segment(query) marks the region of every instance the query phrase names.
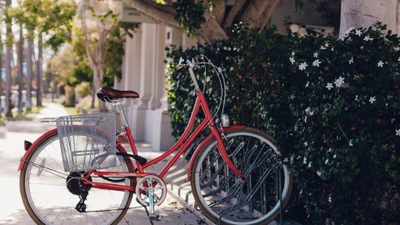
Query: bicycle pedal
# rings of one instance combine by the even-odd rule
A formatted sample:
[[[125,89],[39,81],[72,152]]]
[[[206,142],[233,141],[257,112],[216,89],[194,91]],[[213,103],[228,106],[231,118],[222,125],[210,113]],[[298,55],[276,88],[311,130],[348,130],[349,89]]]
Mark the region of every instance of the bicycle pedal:
[[[160,215],[154,214],[150,214],[149,216],[150,220],[155,221],[161,221],[161,219],[162,219]]]

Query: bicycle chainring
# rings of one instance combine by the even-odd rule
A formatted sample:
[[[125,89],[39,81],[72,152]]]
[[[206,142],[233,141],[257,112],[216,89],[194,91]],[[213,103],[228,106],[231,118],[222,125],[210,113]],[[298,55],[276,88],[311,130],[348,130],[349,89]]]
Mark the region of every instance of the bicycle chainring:
[[[138,182],[136,186],[136,193],[137,199],[141,204],[145,206],[149,206],[149,196],[148,194],[152,192],[154,196],[153,202],[154,204],[160,206],[165,199],[167,194],[167,188],[165,182],[159,177],[155,175],[148,175],[143,177],[138,181]]]

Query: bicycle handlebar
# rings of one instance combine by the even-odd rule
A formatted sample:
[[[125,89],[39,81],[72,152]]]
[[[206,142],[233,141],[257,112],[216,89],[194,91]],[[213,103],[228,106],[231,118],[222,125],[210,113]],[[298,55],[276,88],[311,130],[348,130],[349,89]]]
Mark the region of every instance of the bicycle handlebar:
[[[193,70],[194,66],[194,63],[190,62],[190,60],[186,60],[186,63],[183,63],[184,59],[181,57],[179,60],[178,64],[176,68],[179,70],[184,67],[188,66],[189,73],[194,84],[196,92],[198,90],[200,90],[197,80],[195,77]]]

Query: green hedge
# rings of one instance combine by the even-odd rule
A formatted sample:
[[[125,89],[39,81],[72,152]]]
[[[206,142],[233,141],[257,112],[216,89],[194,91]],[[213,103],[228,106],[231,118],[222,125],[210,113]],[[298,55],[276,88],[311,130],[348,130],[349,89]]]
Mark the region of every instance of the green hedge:
[[[221,41],[184,50],[180,48],[172,48],[167,56],[173,59],[169,64],[170,68],[169,79],[171,84],[169,91],[170,114],[175,138],[180,136],[187,122],[194,102],[193,88],[188,75],[185,71],[175,71],[176,64],[180,56],[189,57],[199,54],[203,54],[210,58],[214,64],[219,65],[226,75],[228,90],[227,111],[236,123],[257,127],[273,135],[278,141],[283,153],[283,160],[289,164],[295,176],[295,192],[292,198],[290,212],[303,214],[302,222],[308,224],[323,224],[327,218],[338,224],[387,224],[400,221],[400,199],[399,195],[400,181],[400,52],[399,37],[386,30],[385,26],[377,24],[372,27],[348,30],[347,35],[340,39],[313,34],[303,37],[292,34],[288,36],[277,34],[274,28],[258,31],[249,30],[238,26],[234,31],[235,37],[227,41]],[[213,106],[218,101],[215,86],[211,85],[206,91]],[[302,210],[293,206],[301,206]]]

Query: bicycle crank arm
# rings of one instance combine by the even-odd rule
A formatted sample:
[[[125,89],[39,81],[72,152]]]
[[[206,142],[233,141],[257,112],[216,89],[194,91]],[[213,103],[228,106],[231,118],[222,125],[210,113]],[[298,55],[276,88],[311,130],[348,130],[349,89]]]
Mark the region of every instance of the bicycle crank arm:
[[[149,204],[149,216],[150,220],[154,220],[159,221],[161,220],[161,217],[155,213],[154,206],[154,190],[153,188],[149,188],[148,190]]]

